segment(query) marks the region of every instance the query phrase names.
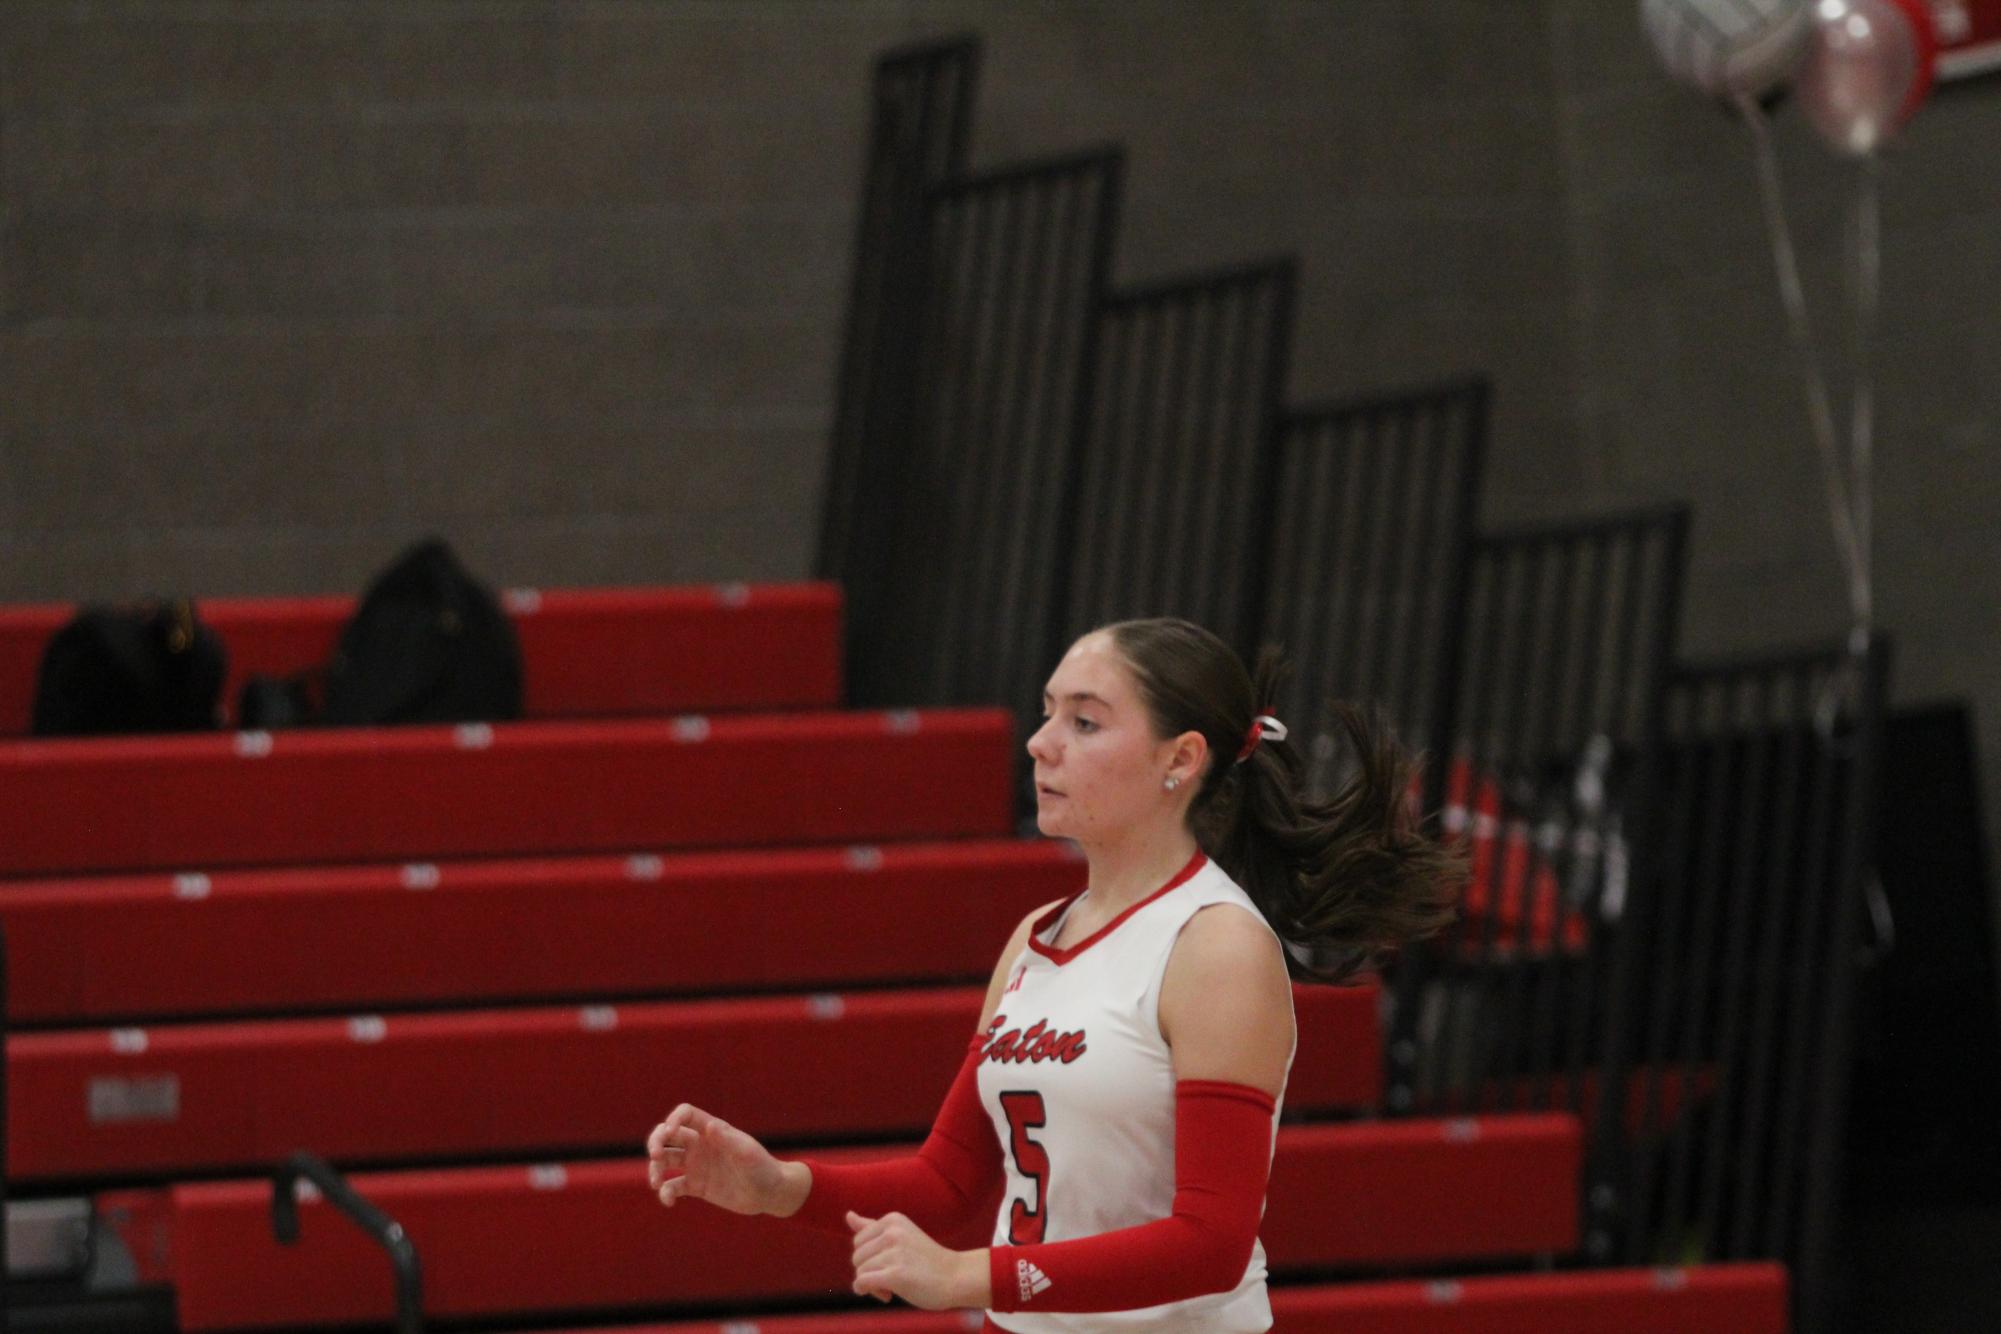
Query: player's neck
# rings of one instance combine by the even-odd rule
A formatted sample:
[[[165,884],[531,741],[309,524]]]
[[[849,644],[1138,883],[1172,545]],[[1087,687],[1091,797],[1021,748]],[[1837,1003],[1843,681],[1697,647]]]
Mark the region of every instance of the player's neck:
[[[1089,868],[1087,888],[1094,915],[1106,920],[1155,893],[1185,866],[1198,849],[1197,841],[1185,828],[1177,823],[1162,829],[1137,830],[1116,842],[1097,843],[1084,848]]]

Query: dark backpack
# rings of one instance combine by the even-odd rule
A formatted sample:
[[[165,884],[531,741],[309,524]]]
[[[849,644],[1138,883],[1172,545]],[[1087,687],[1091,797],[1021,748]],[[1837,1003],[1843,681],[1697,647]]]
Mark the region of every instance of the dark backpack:
[[[86,606],[50,638],[40,663],[30,730],[36,736],[65,736],[204,731],[219,727],[218,701],[226,672],[227,654],[218,636],[198,619],[192,600],[177,599],[125,607]]]
[[[521,661],[515,630],[493,595],[472,578],[442,540],[430,539],[411,548],[372,582],[342,633],[326,672],[324,709],[317,721],[333,725],[493,721],[518,718],[521,713]]]

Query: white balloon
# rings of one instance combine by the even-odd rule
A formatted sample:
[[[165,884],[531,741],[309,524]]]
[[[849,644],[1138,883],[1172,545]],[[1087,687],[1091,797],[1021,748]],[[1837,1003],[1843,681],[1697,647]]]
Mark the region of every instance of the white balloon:
[[[1641,0],[1642,26],[1667,70],[1679,80],[1718,98],[1758,97],[1783,83],[1800,63],[1811,28],[1811,0]]]

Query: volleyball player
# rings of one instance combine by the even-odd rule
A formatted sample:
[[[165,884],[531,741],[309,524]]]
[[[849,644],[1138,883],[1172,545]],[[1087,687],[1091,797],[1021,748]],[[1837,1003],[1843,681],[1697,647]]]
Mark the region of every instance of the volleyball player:
[[[1044,724],[1030,740],[1041,832],[1076,841],[1089,863],[1086,889],[1027,915],[1001,954],[964,1064],[921,1151],[906,1159],[853,1166],[776,1159],[748,1134],[693,1106],[681,1104],[647,1138],[651,1183],[665,1206],[694,1197],[737,1213],[778,1215],[851,1237],[855,1291],[931,1309],[985,1308],[988,1328],[1017,1331],[1265,1331],[1271,1322],[1259,1228],[1284,1089],[1296,1047],[1291,980],[1342,981],[1382,948],[1424,935],[1447,920],[1461,873],[1455,858],[1419,833],[1407,804],[1408,760],[1350,709],[1341,714],[1360,763],[1354,780],[1328,803],[1306,798],[1282,722],[1258,709],[1279,684],[1279,655],[1267,649],[1253,679],[1223,640],[1184,620],[1113,623],[1076,641],[1046,683]],[[958,1251],[933,1238],[991,1219],[991,1245]]]

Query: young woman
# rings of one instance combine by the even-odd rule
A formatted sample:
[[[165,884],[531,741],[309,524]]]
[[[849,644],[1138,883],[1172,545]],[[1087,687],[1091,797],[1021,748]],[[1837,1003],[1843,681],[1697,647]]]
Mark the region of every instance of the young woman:
[[[1408,760],[1350,710],[1342,714],[1361,765],[1356,779],[1329,803],[1307,800],[1281,722],[1258,709],[1280,680],[1277,653],[1261,654],[1255,682],[1223,640],[1184,620],[1113,623],[1076,641],[1046,684],[1043,725],[1030,740],[1041,832],[1076,841],[1089,863],[1085,891],[1031,912],[1002,951],[966,1061],[921,1152],[908,1159],[855,1166],[777,1160],[746,1133],[683,1103],[648,1136],[651,1184],[666,1207],[691,1197],[743,1214],[775,1214],[852,1237],[855,1291],[931,1309],[986,1308],[988,1329],[1262,1331],[1272,1325],[1258,1227],[1295,1040],[1291,980],[1344,981],[1378,949],[1422,936],[1448,920],[1461,875],[1455,858],[1419,833],[1407,802]],[[992,1221],[991,1246],[957,1251],[933,1239],[976,1218]]]

